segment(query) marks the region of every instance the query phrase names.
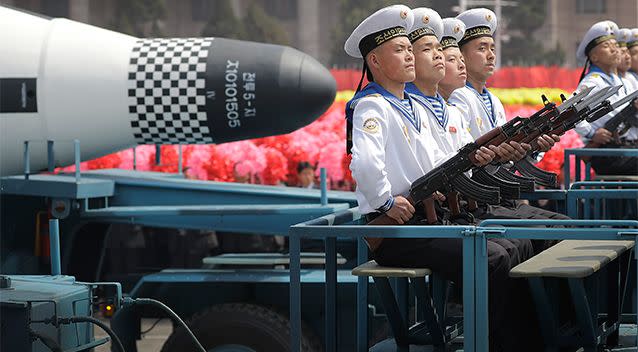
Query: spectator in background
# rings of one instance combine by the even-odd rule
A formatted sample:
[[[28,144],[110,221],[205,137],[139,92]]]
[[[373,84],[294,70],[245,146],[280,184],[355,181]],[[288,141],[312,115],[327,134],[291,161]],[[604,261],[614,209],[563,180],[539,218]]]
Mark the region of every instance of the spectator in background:
[[[317,188],[317,185],[315,181],[315,168],[308,162],[304,161],[297,164],[297,172],[298,186],[302,188],[306,188],[311,189]]]
[[[235,182],[240,183],[252,183],[252,176],[251,171],[248,164],[244,162],[241,161],[236,163],[235,164],[233,168],[233,175]]]

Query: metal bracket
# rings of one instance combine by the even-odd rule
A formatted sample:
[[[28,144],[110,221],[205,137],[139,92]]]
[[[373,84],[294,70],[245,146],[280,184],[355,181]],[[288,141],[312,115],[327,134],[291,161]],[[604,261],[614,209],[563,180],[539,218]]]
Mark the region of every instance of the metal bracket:
[[[476,234],[484,236],[488,238],[505,238],[505,234],[507,230],[506,228],[481,228],[476,230]]]
[[[476,233],[476,229],[474,228],[470,228],[472,229],[466,229],[461,231],[462,235],[466,237],[471,237],[475,235]]]

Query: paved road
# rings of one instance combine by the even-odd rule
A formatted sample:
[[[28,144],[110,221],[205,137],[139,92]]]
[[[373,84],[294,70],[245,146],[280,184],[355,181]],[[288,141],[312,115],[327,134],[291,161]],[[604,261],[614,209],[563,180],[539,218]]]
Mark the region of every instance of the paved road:
[[[172,332],[172,323],[167,319],[162,319],[152,330],[145,334],[143,336],[142,340],[137,341],[138,352],[159,352],[167,338]],[[144,331],[151,327],[151,325],[157,321],[157,319],[142,319],[142,331]],[[110,352],[111,343],[110,342],[95,349],[95,352]],[[96,338],[101,338],[107,336],[99,327],[95,327],[95,334]],[[107,319],[102,319],[103,322],[109,323]]]

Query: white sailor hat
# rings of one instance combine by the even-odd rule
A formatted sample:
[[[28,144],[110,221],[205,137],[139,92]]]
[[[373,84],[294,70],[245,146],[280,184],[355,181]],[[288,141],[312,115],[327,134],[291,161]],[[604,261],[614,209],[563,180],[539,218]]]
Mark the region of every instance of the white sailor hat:
[[[622,28],[614,32],[614,34],[618,43],[618,45],[622,47],[626,47],[628,42],[632,35],[632,31],[630,29],[626,28]]]
[[[491,37],[497,29],[497,18],[493,11],[485,8],[475,8],[466,11],[458,15],[456,18],[462,21],[465,25],[466,29],[463,38],[457,43],[461,46],[474,39],[487,36]]]
[[[439,42],[442,38],[443,34],[443,23],[439,14],[433,9],[421,7],[423,8],[418,8],[412,9],[414,20],[412,25],[408,32],[410,32],[408,36],[412,44],[424,36],[431,35],[436,37]]]
[[[629,48],[630,48],[638,45],[638,28],[634,28],[632,29],[631,30],[631,35],[627,42],[628,49]]]
[[[589,29],[580,43],[576,53],[577,59],[580,61],[585,61],[590,51],[599,44],[608,40],[615,39],[614,32],[618,30],[618,26],[614,22],[606,20],[596,23]]]
[[[347,54],[356,58],[364,58],[371,50],[392,39],[401,36],[407,36],[408,29],[412,26],[413,20],[413,15],[411,9],[404,5],[393,5],[381,9],[372,14],[357,26],[345,43],[344,48]]]
[[[466,27],[464,23],[460,20],[456,18],[451,17],[443,19],[444,32],[441,42],[443,49],[446,49],[450,47],[458,47],[458,42],[463,38],[465,31]]]

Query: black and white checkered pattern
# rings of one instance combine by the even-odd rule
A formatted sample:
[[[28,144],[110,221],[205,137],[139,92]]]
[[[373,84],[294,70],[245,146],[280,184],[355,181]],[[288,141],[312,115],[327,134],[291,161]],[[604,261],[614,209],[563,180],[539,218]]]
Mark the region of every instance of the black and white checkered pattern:
[[[128,77],[128,91],[129,113],[135,139],[140,144],[204,144],[213,142],[207,122],[205,86],[206,80],[206,63],[212,38],[190,38],[180,39],[173,38],[169,39],[142,39],[137,41],[131,54]]]

